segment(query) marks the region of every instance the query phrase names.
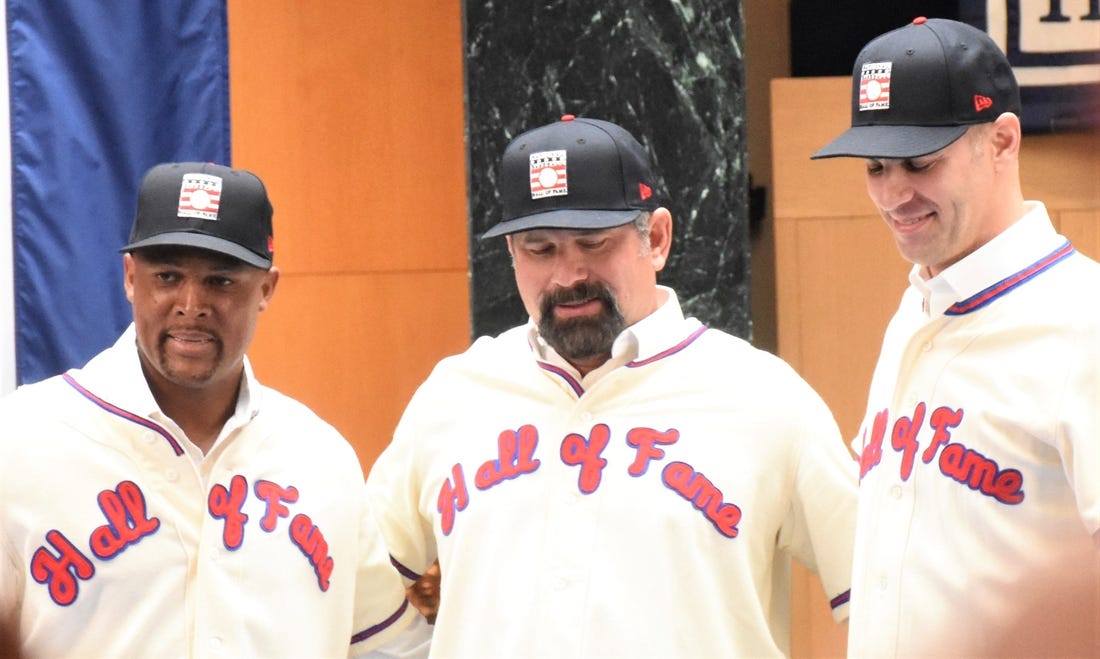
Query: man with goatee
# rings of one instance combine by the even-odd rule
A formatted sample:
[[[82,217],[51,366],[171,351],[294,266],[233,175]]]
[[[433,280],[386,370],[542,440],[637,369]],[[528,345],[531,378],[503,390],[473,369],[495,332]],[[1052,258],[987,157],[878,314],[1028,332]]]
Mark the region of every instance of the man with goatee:
[[[659,201],[661,188],[642,145],[626,130],[610,122],[569,116],[517,136],[505,149],[501,170],[503,220],[482,236],[506,238],[518,289],[530,321],[494,337],[481,337],[465,353],[442,360],[410,401],[391,443],[372,467],[367,489],[394,564],[412,581],[440,562],[440,597],[431,654],[446,657],[779,656],[789,652],[789,557],[819,572],[835,619],[846,618],[857,474],[826,404],[786,363],[744,341],[684,316],[674,289],[656,284],[672,245],[672,215]]]

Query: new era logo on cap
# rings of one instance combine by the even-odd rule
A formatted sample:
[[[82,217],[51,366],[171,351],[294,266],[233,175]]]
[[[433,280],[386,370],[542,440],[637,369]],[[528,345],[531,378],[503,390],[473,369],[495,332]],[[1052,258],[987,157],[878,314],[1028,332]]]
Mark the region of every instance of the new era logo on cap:
[[[892,62],[870,62],[862,65],[859,98],[859,111],[890,109],[890,104],[891,71],[892,67]]]
[[[564,149],[532,153],[529,158],[531,199],[538,199],[551,196],[568,194],[567,167],[567,153]]]
[[[196,218],[208,220],[217,220],[221,197],[222,187],[222,177],[198,173],[184,174],[181,186],[177,213],[178,217]]]

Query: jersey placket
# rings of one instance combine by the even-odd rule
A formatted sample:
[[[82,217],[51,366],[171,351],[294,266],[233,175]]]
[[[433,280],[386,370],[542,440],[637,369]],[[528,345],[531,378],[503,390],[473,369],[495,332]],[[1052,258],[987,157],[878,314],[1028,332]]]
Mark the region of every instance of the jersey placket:
[[[861,498],[872,501],[876,516],[864,529],[864,541],[869,540],[867,582],[862,594],[868,599],[860,605],[879,621],[874,630],[883,640],[872,643],[873,647],[896,647],[902,637],[915,632],[906,628],[902,612],[905,593],[905,566],[910,560],[912,525],[915,512],[915,497],[922,478],[922,443],[928,440],[928,402],[935,391],[937,375],[946,364],[945,353],[936,351],[936,335],[953,320],[940,316],[925,323],[911,335],[902,352],[895,381],[882,448],[885,459],[861,483]]]

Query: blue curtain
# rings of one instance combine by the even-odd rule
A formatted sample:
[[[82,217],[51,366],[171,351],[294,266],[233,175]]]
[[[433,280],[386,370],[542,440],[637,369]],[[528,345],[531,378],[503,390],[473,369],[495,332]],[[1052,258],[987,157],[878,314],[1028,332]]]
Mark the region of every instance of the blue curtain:
[[[13,260],[14,264],[17,382],[33,382],[82,364],[113,341],[132,318],[123,290],[120,248],[126,242],[133,217],[137,187],[145,170],[162,161],[197,160],[230,164],[227,13],[225,0],[6,0],[11,127]]]

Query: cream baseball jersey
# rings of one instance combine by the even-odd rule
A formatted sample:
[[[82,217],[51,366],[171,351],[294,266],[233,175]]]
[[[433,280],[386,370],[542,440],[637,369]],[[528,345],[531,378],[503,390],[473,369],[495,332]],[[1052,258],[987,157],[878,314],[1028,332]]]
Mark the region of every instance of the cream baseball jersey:
[[[1100,304],[1100,265],[1078,253],[1053,228],[1041,204],[1031,203],[1029,213],[1004,233],[928,283],[915,277],[887,331],[872,383],[865,420],[853,446],[860,453],[861,481],[849,648],[851,656],[1065,656],[1100,653],[1100,559],[1092,539],[1100,528]]]
[[[788,650],[790,556],[820,573],[837,619],[846,618],[854,519],[855,466],[822,399],[781,360],[683,315],[672,292],[666,306],[630,329],[638,338],[638,355],[586,386],[567,370],[536,358],[526,326],[476,341],[465,353],[443,360],[414,395],[389,446],[374,464],[367,481],[372,503],[396,565],[413,579],[438,556],[442,569],[441,604],[432,639],[432,654],[445,657],[779,656]]]
[[[132,328],[84,368],[18,390],[0,402],[0,614],[15,617],[27,656],[258,657],[335,657],[366,651],[399,633],[414,615],[366,503],[362,471],[352,448],[336,431],[301,404],[257,383],[246,363],[246,392],[218,441],[205,458],[193,460],[177,426],[158,411],[140,370]]]

